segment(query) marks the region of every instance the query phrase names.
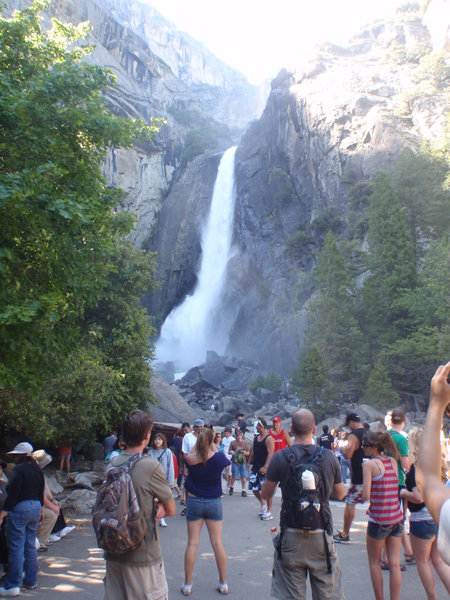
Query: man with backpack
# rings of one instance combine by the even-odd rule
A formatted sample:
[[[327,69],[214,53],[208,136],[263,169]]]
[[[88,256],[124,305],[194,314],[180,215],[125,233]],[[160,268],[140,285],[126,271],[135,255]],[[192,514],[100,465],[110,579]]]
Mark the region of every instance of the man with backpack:
[[[295,438],[294,446],[279,451],[272,457],[262,489],[262,497],[267,500],[273,497],[279,482],[282,493],[282,505],[280,517],[280,532],[274,542],[275,546],[271,597],[281,600],[301,600],[306,598],[306,581],[309,573],[313,596],[317,600],[344,600],[341,573],[332,537],[333,527],[329,499],[331,495],[335,498],[342,499],[345,493],[340,464],[332,451],[315,445],[312,440],[316,430],[314,416],[310,410],[300,409],[293,414],[291,430]]]
[[[111,460],[107,468],[105,481],[99,490],[95,507],[93,520],[99,546],[105,548],[106,568],[106,588],[105,599],[110,600],[123,600],[150,597],[155,600],[164,600],[169,596],[156,523],[159,518],[175,515],[175,502],[160,463],[143,453],[149,443],[153,422],[151,415],[139,410],[133,410],[122,423],[122,437],[126,445],[125,451]],[[114,475],[119,483],[114,496],[113,484]],[[117,517],[116,526],[111,516],[114,512]],[[133,540],[124,542],[124,534]],[[121,513],[121,507],[124,503],[124,509]]]

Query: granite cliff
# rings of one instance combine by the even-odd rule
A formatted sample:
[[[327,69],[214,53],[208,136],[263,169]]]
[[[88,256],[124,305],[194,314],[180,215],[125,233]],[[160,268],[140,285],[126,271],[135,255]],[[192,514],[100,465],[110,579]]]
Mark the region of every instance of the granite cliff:
[[[236,185],[237,193],[234,234],[235,254],[230,262],[220,310],[229,323],[230,339],[228,354],[256,361],[262,369],[288,374],[304,344],[305,308],[313,292],[309,277],[321,248],[326,230],[331,229],[339,236],[348,238],[349,191],[356,183],[372,179],[380,170],[389,171],[403,148],[418,149],[423,139],[432,141],[443,135],[448,104],[448,76],[433,68],[433,53],[422,59],[432,49],[433,41],[425,21],[415,13],[403,13],[394,21],[376,23],[364,29],[345,47],[328,45],[321,48],[316,59],[294,73],[281,72],[273,82],[271,92],[261,118],[251,124],[239,144],[236,156]],[[165,283],[164,292],[150,301],[151,312],[162,320],[190,289],[185,285],[173,285],[174,277],[195,283],[194,271],[198,261],[198,248],[184,242],[185,225],[174,226],[180,208],[170,194],[161,212],[157,228],[170,233],[164,244],[154,243],[160,257],[160,274]],[[364,249],[364,234],[353,242]],[[186,177],[197,180],[190,172]],[[191,278],[185,271],[191,268]]]

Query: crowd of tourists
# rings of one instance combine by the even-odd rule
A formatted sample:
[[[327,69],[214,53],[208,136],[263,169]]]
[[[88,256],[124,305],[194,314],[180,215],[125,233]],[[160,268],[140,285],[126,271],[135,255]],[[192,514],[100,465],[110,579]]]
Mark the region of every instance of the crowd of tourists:
[[[265,417],[256,418],[252,435],[243,413],[236,415],[236,423],[218,431],[200,419],[182,425],[168,445],[166,436],[158,431],[152,435],[153,421],[150,414],[135,409],[123,422],[119,434],[113,432],[104,441],[106,469],[105,481],[98,492],[93,521],[99,544],[106,552],[105,599],[110,600],[145,598],[164,599],[169,596],[158,532],[176,512],[176,498],[180,501],[182,515],[186,516],[187,536],[181,592],[185,597],[193,594],[193,577],[201,530],[205,524],[219,574],[216,589],[219,594],[228,595],[227,556],[222,533],[223,520],[222,497],[236,494],[235,483],[240,479],[240,495],[245,499],[250,491],[257,501],[259,519],[273,521],[272,500],[279,486],[282,498],[279,528],[273,536],[274,548],[271,597],[281,600],[305,598],[308,578],[314,599],[344,599],[344,592],[335,544],[351,545],[351,528],[357,504],[367,504],[368,522],[366,536],[367,559],[375,600],[384,599],[382,569],[389,570],[389,599],[399,600],[403,569],[415,564],[428,600],[438,600],[433,569],[450,595],[450,493],[447,456],[442,451],[441,436],[444,412],[450,405],[450,363],[437,369],[431,383],[430,402],[425,427],[405,432],[406,416],[401,407],[388,412],[383,431],[374,431],[354,412],[348,413],[343,428],[330,431],[326,425],[317,433],[313,412],[301,407],[292,415],[290,432],[283,428],[279,416],[272,417],[270,428]],[[35,452],[29,442],[21,442],[9,454],[16,464],[8,484],[1,487],[4,503],[0,513],[0,522],[6,520],[6,535],[8,546],[7,569],[0,596],[18,596],[23,589],[37,588],[37,549],[46,546],[61,509],[46,483],[43,469],[52,459],[43,449]],[[127,511],[130,523],[115,522],[129,530],[115,531],[102,494],[127,483]],[[343,530],[334,532],[330,499],[345,501]],[[111,514],[120,515],[120,496]]]

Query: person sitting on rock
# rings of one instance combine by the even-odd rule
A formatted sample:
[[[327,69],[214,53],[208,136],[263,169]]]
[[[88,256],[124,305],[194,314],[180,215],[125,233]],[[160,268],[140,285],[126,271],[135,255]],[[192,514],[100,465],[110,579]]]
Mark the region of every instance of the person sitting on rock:
[[[47,480],[45,480],[44,495],[44,501],[42,513],[43,515],[37,531],[37,536],[39,543],[38,553],[47,551],[47,546],[49,537],[58,517],[61,507],[60,503],[56,500],[50,490]],[[32,456],[42,470],[53,460],[51,455],[44,450],[40,449],[33,452]]]

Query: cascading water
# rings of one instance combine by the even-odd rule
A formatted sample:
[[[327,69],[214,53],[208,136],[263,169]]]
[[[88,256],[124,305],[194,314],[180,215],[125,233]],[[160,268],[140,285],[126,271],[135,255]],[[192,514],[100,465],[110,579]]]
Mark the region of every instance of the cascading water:
[[[202,235],[202,260],[196,288],[191,296],[187,296],[183,303],[172,311],[163,324],[160,337],[156,345],[156,361],[161,362],[173,361],[178,372],[205,362],[206,350],[213,350],[222,355],[228,341],[228,333],[219,327],[214,316],[224,285],[227,262],[231,256],[231,245],[235,199],[234,178],[234,160],[236,147],[232,147],[225,152],[220,162],[213,193],[209,217]]]

